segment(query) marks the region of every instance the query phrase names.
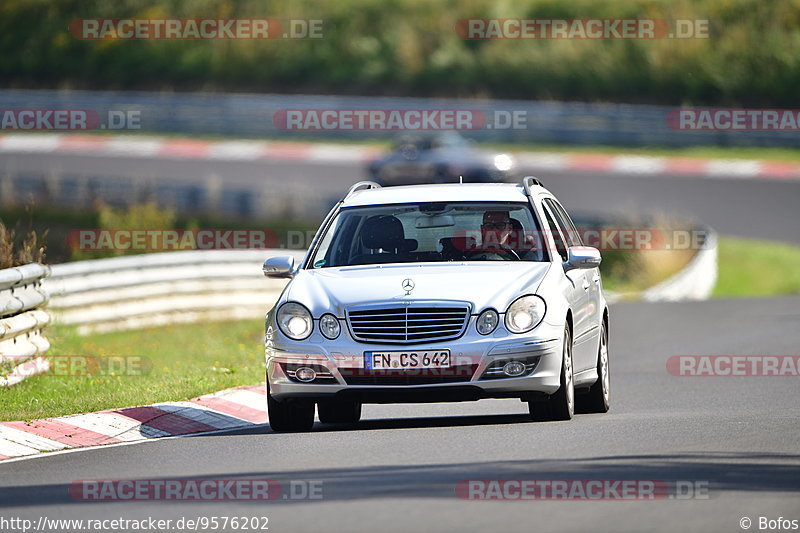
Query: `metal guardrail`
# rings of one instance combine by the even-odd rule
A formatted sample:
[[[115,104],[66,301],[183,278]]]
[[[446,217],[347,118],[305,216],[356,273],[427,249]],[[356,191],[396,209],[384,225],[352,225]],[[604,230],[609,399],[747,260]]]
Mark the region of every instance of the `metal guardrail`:
[[[667,121],[668,113],[677,108],[668,106],[544,101],[413,98],[348,96],[208,93],[120,92],[37,90],[1,90],[0,109],[76,109],[97,111],[104,120],[108,110],[140,112],[142,132],[193,135],[216,135],[240,137],[270,137],[316,139],[360,139],[395,136],[393,132],[378,133],[373,131],[337,131],[328,133],[281,130],[272,120],[276,112],[289,109],[467,109],[485,112],[493,123],[495,114],[525,113],[526,127],[519,129],[482,128],[465,132],[468,136],[480,141],[570,144],[574,145],[610,144],[625,146],[796,146],[796,138],[779,131],[690,132],[671,129]]]
[[[43,281],[51,272],[49,267],[36,263],[32,263],[23,266],[0,270],[0,366],[0,387],[10,386],[18,383],[31,376],[49,370],[49,365],[45,359],[41,357],[50,347],[50,343],[41,331],[50,323],[50,316],[41,308],[49,301],[49,294],[42,286]]]
[[[54,265],[45,286],[51,297],[49,306],[56,322],[77,326],[79,334],[141,328],[176,323],[185,323],[210,320],[230,320],[262,317],[283,289],[286,281],[266,279],[261,270],[264,259],[277,255],[294,255],[301,259],[305,252],[280,249],[250,250],[189,251],[149,254]]]
[[[703,228],[707,235],[704,247],[697,252],[686,267],[668,279],[642,292],[641,296],[642,300],[651,302],[660,301],[704,300],[710,297],[716,284],[718,271],[718,241],[717,234],[709,228]]]

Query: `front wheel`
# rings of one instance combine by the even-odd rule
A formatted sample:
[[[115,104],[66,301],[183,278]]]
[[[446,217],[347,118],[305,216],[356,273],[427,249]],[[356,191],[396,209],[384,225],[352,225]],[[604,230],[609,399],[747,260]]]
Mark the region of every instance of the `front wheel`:
[[[570,328],[568,324],[565,327],[562,351],[562,360],[560,382],[560,388],[545,400],[541,401],[529,401],[529,410],[531,418],[535,421],[550,421],[569,420],[573,418],[575,402],[572,355],[572,340]]]
[[[321,423],[332,424],[342,424],[355,423],[359,421],[361,417],[362,404],[360,402],[343,400],[322,400],[317,405],[317,410],[319,419]]]
[[[312,430],[314,422],[314,402],[290,401],[279,402],[272,397],[267,388],[268,410],[268,419],[271,429],[276,432],[303,432]]]
[[[608,332],[604,322],[601,327],[597,366],[598,379],[592,386],[587,394],[579,398],[578,405],[578,409],[580,413],[604,413],[608,411],[610,406],[610,385],[609,366],[608,343]]]

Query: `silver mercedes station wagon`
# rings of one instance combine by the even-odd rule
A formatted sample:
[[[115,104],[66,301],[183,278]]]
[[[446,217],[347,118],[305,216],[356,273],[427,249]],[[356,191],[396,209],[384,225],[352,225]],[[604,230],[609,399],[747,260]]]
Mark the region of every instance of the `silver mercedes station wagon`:
[[[570,420],[575,412],[605,412],[609,409],[608,312],[598,268],[601,260],[598,249],[583,246],[579,233],[559,201],[533,177],[526,177],[521,184],[456,184],[383,187],[371,182],[356,183],[325,218],[304,259],[296,264],[293,257],[272,257],[263,264],[266,277],[291,278],[266,319],[266,356],[269,423],[274,431],[306,431],[313,427],[315,406],[321,423],[357,423],[364,403],[471,401],[487,398],[518,398],[528,404],[532,420]]]

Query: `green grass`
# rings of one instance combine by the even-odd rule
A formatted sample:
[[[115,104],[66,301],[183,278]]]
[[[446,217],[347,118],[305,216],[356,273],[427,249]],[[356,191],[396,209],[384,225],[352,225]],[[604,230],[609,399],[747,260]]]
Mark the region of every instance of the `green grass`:
[[[168,401],[177,401],[235,386],[259,383],[264,380],[263,320],[170,326],[137,331],[117,332],[79,337],[72,328],[56,327],[49,329],[48,336],[53,346],[47,354],[57,362],[66,359],[54,357],[74,355],[104,358],[116,356],[141,357],[143,372],[137,370],[139,359],[125,359],[136,363],[137,367],[131,366],[131,371],[112,374],[105,369],[90,377],[76,377],[48,374],[32,377],[8,389],[0,388],[0,420],[26,420]]]
[[[673,276],[686,266],[693,256],[693,252],[686,250],[615,250],[602,252],[603,260],[600,267],[604,289],[615,292],[632,295],[655,285]]]
[[[720,237],[718,246],[719,260],[718,281],[713,293],[713,297],[746,297],[800,294],[800,246],[766,241],[726,237]]]

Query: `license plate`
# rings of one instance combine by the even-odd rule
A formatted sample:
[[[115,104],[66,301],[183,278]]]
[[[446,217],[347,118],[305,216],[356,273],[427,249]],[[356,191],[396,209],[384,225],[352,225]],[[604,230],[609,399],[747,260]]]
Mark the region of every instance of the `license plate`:
[[[450,367],[450,354],[449,350],[438,350],[434,351],[401,351],[379,352],[364,352],[364,368],[369,370],[380,369],[413,369],[446,368]]]

